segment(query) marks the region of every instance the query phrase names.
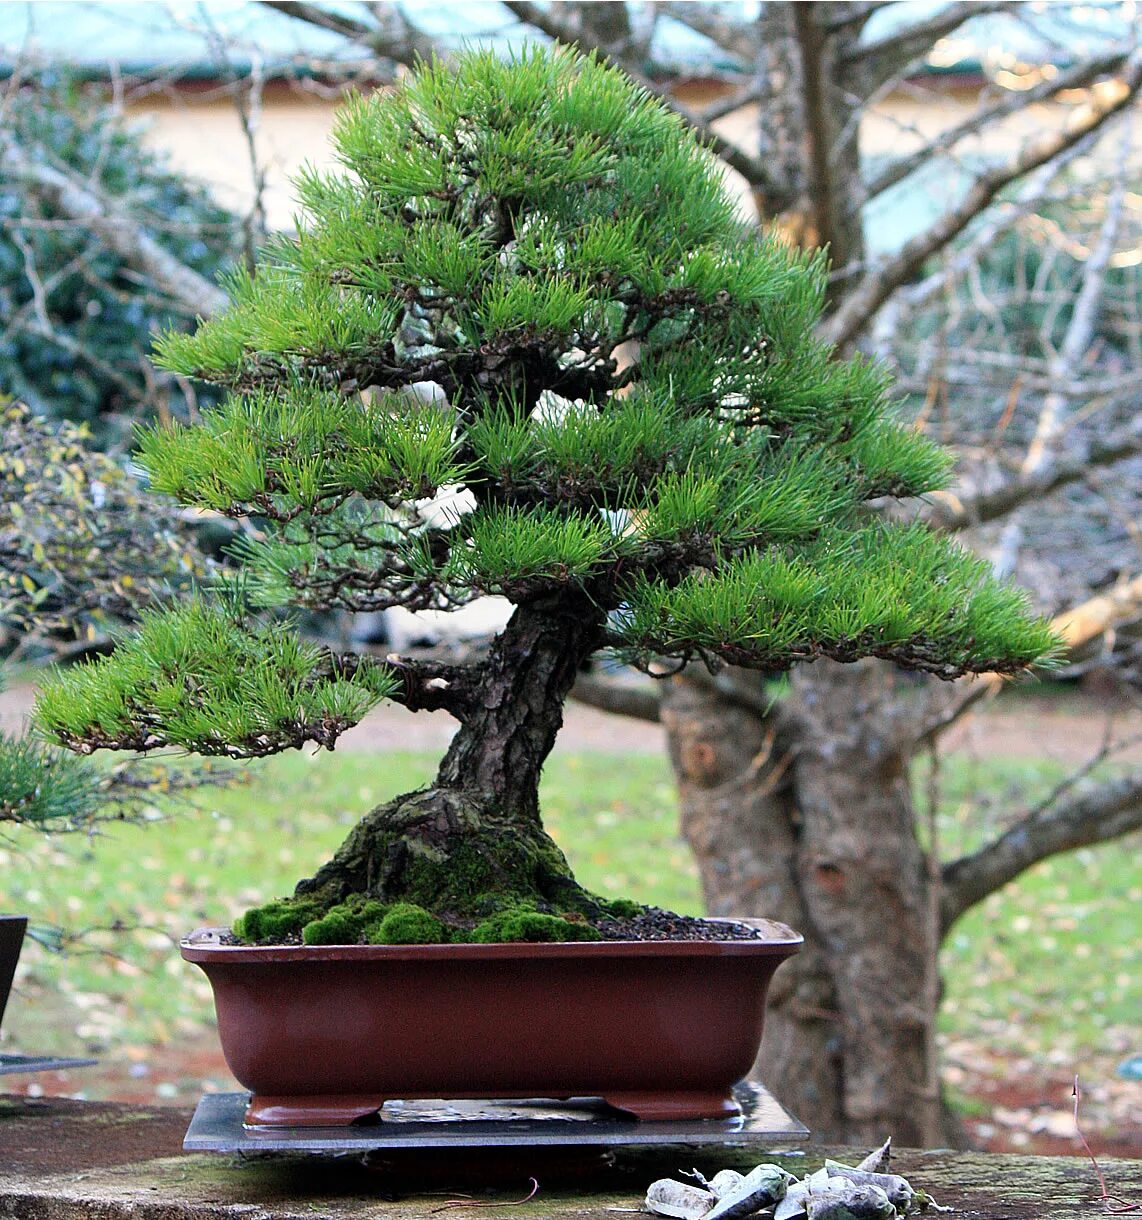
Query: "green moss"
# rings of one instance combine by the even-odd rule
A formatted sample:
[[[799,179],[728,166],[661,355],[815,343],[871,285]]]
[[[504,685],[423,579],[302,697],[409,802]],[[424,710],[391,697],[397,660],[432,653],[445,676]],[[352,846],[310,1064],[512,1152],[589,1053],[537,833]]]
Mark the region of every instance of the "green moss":
[[[320,905],[314,901],[290,899],[278,899],[246,912],[235,920],[232,931],[239,940],[249,943],[278,942],[299,931],[312,920],[322,915]]]
[[[645,908],[639,903],[633,900],[622,898],[609,900],[601,899],[600,904],[605,913],[611,917],[617,919],[635,918],[641,914]]]
[[[359,943],[366,928],[379,924],[390,909],[385,904],[359,896],[355,896],[349,900],[331,908],[323,915],[309,923],[302,929],[302,941],[308,945],[342,945]]]
[[[393,905],[382,919],[365,928],[364,936],[367,943],[397,945],[447,943],[450,939],[448,929],[440,919],[423,908],[411,903],[398,903]]]
[[[583,920],[540,912],[531,904],[521,903],[500,910],[473,928],[466,938],[473,943],[590,941],[601,939],[600,934],[588,923]]]
[[[471,842],[459,842],[451,846],[444,862],[427,853],[415,856],[408,861],[402,881],[404,895],[413,904],[460,915],[478,915],[489,894],[494,895],[494,905],[502,905],[505,900],[543,893],[554,877],[565,876],[570,882],[570,870],[560,852],[556,873],[551,866],[557,864],[532,841],[518,834],[514,836],[474,836]]]

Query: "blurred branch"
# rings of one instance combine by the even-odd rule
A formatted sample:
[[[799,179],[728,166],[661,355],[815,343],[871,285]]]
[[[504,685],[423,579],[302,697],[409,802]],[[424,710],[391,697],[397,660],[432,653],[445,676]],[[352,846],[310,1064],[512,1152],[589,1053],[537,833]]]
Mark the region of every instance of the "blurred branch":
[[[896,2],[896,0],[853,0],[849,3],[832,5],[834,12],[841,11],[822,23],[827,34],[834,34],[848,28],[857,23],[864,23],[876,12]]]
[[[1059,799],[1028,813],[993,841],[973,853],[945,865],[942,871],[941,927],[944,933],[970,908],[1038,862],[1059,853],[1110,840],[1142,828],[1142,774],[1134,774],[1080,787],[1065,799]]]
[[[864,329],[874,314],[896,289],[911,279],[929,257],[946,246],[990,205],[1004,187],[1052,161],[1105,124],[1134,100],[1142,86],[1142,55],[1137,53],[1132,57],[1120,89],[1112,99],[1091,103],[1085,115],[1068,130],[1043,134],[1010,160],[981,174],[960,202],[941,217],[928,229],[905,244],[900,251],[869,271],[846,297],[823,328],[825,337],[840,347],[848,345]]]
[[[855,211],[935,158],[947,152],[965,138],[1066,90],[1085,88],[1101,76],[1117,70],[1127,61],[1128,50],[1117,50],[1076,65],[1026,91],[1010,91],[998,101],[980,109],[966,120],[941,132],[936,138],[910,154],[893,162],[878,174],[848,202],[849,209]]]
[[[1069,403],[1073,397],[1064,384],[1073,378],[1093,340],[1106,284],[1106,272],[1117,238],[1123,213],[1132,131],[1127,124],[1123,130],[1116,176],[1107,199],[1105,215],[1094,247],[1083,265],[1079,289],[1061,346],[1051,363],[1050,373],[1057,384],[1045,395],[1034,434],[1021,468],[1022,478],[1033,479],[1053,462],[1062,436]],[[1013,571],[1022,539],[1022,527],[1017,514],[1006,524],[998,546],[995,567],[1000,576]]]
[[[873,84],[893,74],[918,56],[926,54],[937,41],[953,32],[970,19],[991,13],[1017,10],[1018,5],[1010,0],[963,0],[945,6],[932,18],[893,31],[878,39],[867,42],[855,42],[842,49],[839,58],[846,63],[859,63],[865,67]]]
[[[655,690],[642,685],[638,686],[580,673],[571,692],[571,697],[578,702],[604,711],[650,722],[659,722],[661,718],[661,702],[659,694]]]
[[[1089,133],[1085,138],[1029,176],[1019,191],[1017,199],[999,203],[987,223],[980,226],[965,243],[947,257],[943,266],[915,284],[904,287],[892,304],[901,304],[912,310],[928,305],[935,297],[947,291],[950,282],[976,266],[981,256],[1003,235],[1042,205],[1059,174],[1080,157],[1086,154],[1095,141],[1096,133]]]
[[[1029,473],[1021,473],[997,488],[964,498],[946,497],[936,502],[925,516],[929,524],[946,530],[960,530],[999,519],[1026,503],[1040,500],[1060,488],[1082,480],[1093,467],[1107,466],[1142,453],[1142,416],[1138,416],[1129,424],[1094,442],[1082,457],[1055,460]]]
[[[688,0],[673,0],[666,11],[670,17],[707,38],[723,50],[749,64],[756,58],[759,47],[757,27],[751,22],[729,20],[718,6],[707,3],[695,3]]]
[[[314,4],[289,0],[258,0],[264,5],[296,20],[338,33],[366,47],[374,54],[411,67],[418,58],[431,59],[433,54],[446,57],[434,40],[413,24],[399,4],[373,3],[368,7],[376,20],[376,24],[361,22],[343,13]]]
[[[41,163],[7,134],[0,129],[0,169],[21,180],[63,214],[86,226],[106,243],[117,255],[176,299],[186,303],[204,317],[217,312],[228,302],[225,293],[171,255],[148,234],[140,223],[119,213],[112,202],[93,183],[80,181],[69,173]]]

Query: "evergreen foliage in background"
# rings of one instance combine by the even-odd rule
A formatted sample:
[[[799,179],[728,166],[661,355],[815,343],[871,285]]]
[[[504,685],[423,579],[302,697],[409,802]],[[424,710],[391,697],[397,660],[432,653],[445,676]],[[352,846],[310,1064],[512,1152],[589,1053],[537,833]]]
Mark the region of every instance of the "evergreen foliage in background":
[[[186,415],[188,388],[166,378],[158,391],[147,359],[152,333],[160,328],[191,323],[185,304],[169,299],[127,267],[107,245],[0,170],[0,378],[0,391],[24,400],[36,414],[90,423],[100,443],[122,442],[129,433],[130,417],[153,413],[159,403],[178,416]],[[240,249],[240,221],[211,200],[208,192],[174,173],[94,94],[54,72],[43,72],[8,90],[3,101],[3,122],[13,136],[42,163],[89,182],[117,201],[120,210],[183,264],[212,279],[232,261]],[[205,389],[205,402],[215,398]]]
[[[137,619],[140,608],[160,596],[165,601],[186,591],[209,571],[177,509],[148,497],[113,458],[90,449],[86,428],[38,419],[21,402],[0,403],[0,642],[26,659],[68,648],[106,642],[107,633]],[[174,768],[134,758],[104,769],[28,735],[0,732],[0,833],[16,823],[43,831],[88,829],[99,820],[149,817],[176,795],[228,776],[207,766]]]
[[[236,517],[256,516],[266,527],[247,546],[247,595],[151,618],[128,646],[48,686],[37,709],[42,728],[77,750],[179,746],[207,753],[254,756],[312,741],[327,746],[384,693],[414,709],[443,706],[462,723],[433,786],[375,809],[290,905],[241,924],[252,938],[281,936],[366,901],[429,907],[460,940],[493,922],[528,936],[535,920],[497,917],[497,898],[523,912],[605,922],[615,911],[578,888],[538,820],[537,782],[578,667],[601,647],[644,669],[727,662],[777,673],[802,660],[878,656],[949,679],[971,671],[1016,672],[1052,656],[1057,641],[1016,589],[989,580],[985,565],[942,536],[873,518],[868,500],[923,495],[949,479],[946,455],[891,417],[883,369],[861,359],[840,360],[812,333],[823,306],[825,263],[757,233],[738,218],[715,163],[672,114],[614,70],[564,52],[529,50],[508,63],[486,52],[420,67],[396,93],[351,101],[336,124],[340,171],[304,174],[298,185],[306,215],[297,238],[273,242],[257,275],[231,277],[233,307],[189,335],[169,333],[158,347],[163,367],[228,388],[230,396],[198,424],[161,427],[143,436],[139,455],[158,491]],[[258,627],[253,609],[283,604],[319,609],[449,606],[491,592],[518,607],[486,658],[467,666],[333,656]],[[439,492],[453,496],[447,511],[424,507]]]
[[[111,630],[137,620],[140,609],[160,598],[164,600],[186,592],[207,575],[209,563],[195,547],[195,531],[176,505],[147,494],[116,459],[93,450],[88,428],[39,418],[23,403],[0,401],[0,646],[21,645],[28,656],[40,648],[58,649],[76,641],[92,645],[104,641]]]

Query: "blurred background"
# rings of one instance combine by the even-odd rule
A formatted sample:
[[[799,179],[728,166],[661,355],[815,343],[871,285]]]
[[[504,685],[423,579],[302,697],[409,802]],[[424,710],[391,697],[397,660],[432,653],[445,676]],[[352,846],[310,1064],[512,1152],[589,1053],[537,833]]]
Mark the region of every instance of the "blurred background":
[[[954,532],[1025,586],[1071,644],[1064,668],[1031,684],[923,682],[876,664],[812,666],[778,686],[734,670],[649,684],[603,669],[583,675],[545,783],[545,818],[587,886],[686,911],[778,916],[807,933],[806,951],[777,978],[759,1072],[776,1095],[817,1132],[846,1139],[1078,1152],[1071,1088],[1083,1079],[1083,1125],[1103,1150],[1142,1156],[1142,865],[1142,197],[1139,173],[1140,20],[1134,4],[877,2],[771,3],[293,3],[232,0],[135,4],[38,1],[0,5],[0,550],[0,729],[0,908],[30,915],[37,937],[25,950],[0,1048],[102,1056],[97,1069],[4,1081],[7,1089],[184,1103],[229,1081],[214,1043],[209,993],[171,949],[190,926],[222,922],[317,864],[363,808],[427,779],[452,730],[447,718],[382,708],[344,739],[344,756],[278,758],[249,768],[238,787],[186,769],[71,771],[22,737],[38,666],[102,650],[151,597],[174,595],[226,558],[227,525],[153,504],[130,465],[136,423],[194,416],[213,402],[210,389],[156,372],[146,359],[154,332],[224,307],[218,274],[251,260],[268,234],[293,229],[291,174],[330,162],[329,131],[345,91],[385,89],[415,61],[479,42],[510,53],[528,40],[558,40],[607,57],[678,112],[720,161],[744,217],[804,246],[828,245],[832,269],[824,337],[888,365],[906,418],[958,452],[956,487],[908,510]],[[398,614],[312,621],[311,630],[375,648],[469,649],[497,625],[504,607],[491,602],[461,623]],[[874,843],[891,894],[875,902],[815,885],[853,835]],[[807,808],[825,811],[836,831],[828,858],[810,854],[799,833]],[[37,814],[4,794],[32,773],[46,778]]]

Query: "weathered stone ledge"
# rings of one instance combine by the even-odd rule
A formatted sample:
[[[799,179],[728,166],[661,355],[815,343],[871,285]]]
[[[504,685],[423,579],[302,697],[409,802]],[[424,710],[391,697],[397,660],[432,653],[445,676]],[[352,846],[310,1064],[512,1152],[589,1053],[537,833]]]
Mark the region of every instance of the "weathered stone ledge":
[[[725,1167],[747,1168],[758,1161],[772,1159],[800,1174],[817,1167],[827,1154],[848,1160],[854,1151],[807,1144],[801,1149],[761,1154],[754,1148],[681,1148],[620,1150],[608,1166],[584,1153],[577,1163],[540,1149],[474,1155],[435,1150],[418,1158],[363,1165],[359,1159],[253,1158],[182,1154],[180,1145],[191,1115],[188,1110],[135,1107],[57,1099],[0,1098],[0,1218],[20,1220],[310,1220],[316,1217],[397,1220],[427,1217],[445,1200],[467,1189],[479,1202],[508,1201],[525,1194],[530,1176],[540,1181],[540,1192],[528,1205],[449,1210],[448,1215],[494,1220],[568,1217],[577,1220],[616,1220],[615,1208],[637,1208],[650,1180],[696,1166],[709,1173]],[[1073,1220],[1102,1213],[1097,1181],[1088,1160],[901,1150],[892,1167],[955,1211],[953,1220]],[[1142,1201],[1142,1160],[1103,1163],[1109,1188],[1124,1199]]]

